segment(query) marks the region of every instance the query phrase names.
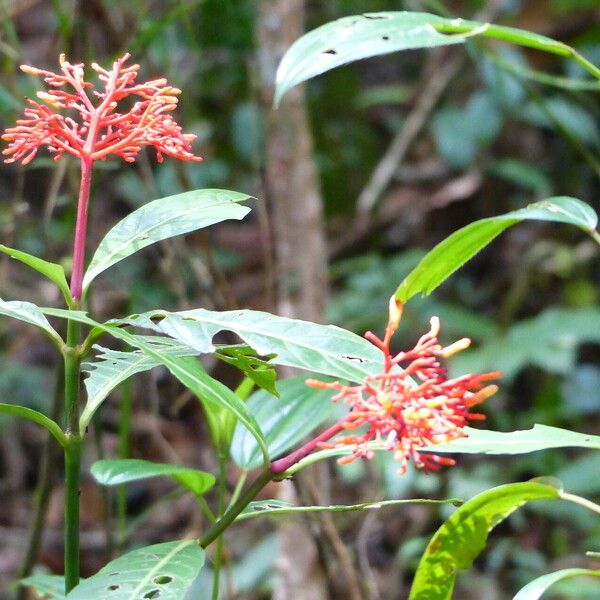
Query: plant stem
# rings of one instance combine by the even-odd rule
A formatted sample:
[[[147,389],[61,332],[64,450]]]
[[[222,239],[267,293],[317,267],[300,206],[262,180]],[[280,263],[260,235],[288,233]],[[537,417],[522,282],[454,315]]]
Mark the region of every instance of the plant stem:
[[[131,437],[131,426],[133,402],[133,392],[132,381],[129,379],[121,385],[121,399],[119,413],[119,426],[118,457],[121,459],[128,459],[131,455],[130,441]],[[121,484],[116,488],[118,545],[121,550],[126,542],[127,510],[127,488],[125,484]]]
[[[87,217],[91,183],[93,161],[88,157],[81,157],[81,181],[77,207],[77,212],[74,241],[73,254],[73,262],[70,286],[71,294],[75,301],[81,300],[85,257],[85,251],[87,228]]]
[[[199,541],[199,545],[203,548],[205,548],[221,535],[223,532],[268,483],[274,478],[275,474],[269,470],[265,470],[260,474],[250,486],[230,508],[225,513],[222,518],[215,523]]]
[[[560,498],[580,505],[600,515],[600,506],[597,504],[591,501],[576,495],[564,492],[559,493]]]
[[[223,452],[219,452],[219,471],[217,497],[217,515],[220,519],[223,515],[225,510],[225,499],[227,467],[227,455]],[[223,547],[224,535],[219,535],[216,542],[215,552],[213,558],[213,577],[212,600],[218,600],[219,596],[220,580],[220,576],[222,568]]]
[[[66,431],[67,442],[64,448],[65,466],[65,516],[64,535],[65,589],[67,594],[79,583],[79,504],[80,484],[81,440],[79,429],[80,356],[77,346],[79,337],[79,324],[69,319],[67,327],[67,346],[64,351],[65,379],[65,397]]]

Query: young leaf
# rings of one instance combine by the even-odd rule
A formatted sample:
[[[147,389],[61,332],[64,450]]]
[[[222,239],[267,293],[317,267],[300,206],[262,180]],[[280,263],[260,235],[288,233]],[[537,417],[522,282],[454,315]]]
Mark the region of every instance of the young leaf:
[[[234,332],[254,349],[260,356],[275,355],[271,363],[295,367],[343,379],[362,381],[366,375],[372,375],[380,372],[382,361],[381,352],[372,344],[360,337],[341,328],[281,317],[260,311],[240,310],[220,312],[201,309],[179,312],[153,311],[114,321],[115,324],[127,324],[151,329],[172,337],[201,353],[209,353],[216,350],[212,340],[217,333],[224,330]]]
[[[580,576],[589,576],[600,577],[600,570],[595,570],[579,568],[568,568],[544,575],[532,581],[524,587],[514,596],[513,600],[537,600],[555,583],[565,579]]]
[[[215,477],[210,473],[177,465],[156,463],[150,461],[137,459],[116,459],[112,460],[98,460],[91,466],[91,473],[99,484],[110,486],[161,476],[167,476],[188,489],[197,496],[202,495],[213,487],[215,483]]]
[[[61,265],[49,262],[24,252],[0,244],[0,251],[19,261],[37,271],[45,276],[54,283],[60,289],[68,303],[72,300],[68,283],[67,282],[64,270]]]
[[[534,481],[504,485],[490,489],[474,497],[452,514],[438,530],[427,547],[417,569],[408,600],[428,600],[432,598],[439,600],[451,600],[457,569],[469,569],[475,559],[485,547],[489,532],[516,510],[528,502],[540,499],[559,498],[559,492],[555,487]]]
[[[505,433],[494,431],[473,429],[469,427],[464,428],[469,437],[458,439],[446,444],[440,444],[420,451],[426,452],[430,450],[436,453],[456,453],[501,455],[502,454],[522,454],[554,448],[577,447],[600,449],[600,436],[575,432],[545,425],[537,424],[531,429]]]
[[[32,303],[20,301],[5,301],[0,299],[0,315],[3,315],[20,320],[35,326],[43,332],[58,346],[62,345],[62,340],[60,336],[50,324],[39,307]]]
[[[346,17],[326,24],[302,36],[286,52],[277,71],[275,105],[279,103],[283,95],[293,86],[339,66],[361,59],[407,49],[426,48],[462,43],[470,36],[479,35],[537,49],[562,56],[571,56],[585,68],[594,74],[600,73],[596,68],[567,45],[544,36],[519,29],[460,19],[450,19],[431,14],[415,12],[380,12]]]
[[[64,448],[67,442],[65,435],[59,425],[54,421],[38,411],[27,407],[10,404],[0,403],[0,413],[8,414],[29,420],[47,429]]]
[[[35,574],[21,580],[20,583],[25,586],[32,588],[38,596],[46,600],[65,600],[66,597],[64,593],[65,587],[65,578],[61,575],[54,575],[39,573],[41,574]]]
[[[260,425],[265,437],[271,459],[276,458],[294,446],[328,419],[337,407],[331,402],[331,391],[314,389],[305,385],[305,376],[278,381],[280,397],[275,397],[262,390],[255,392],[247,401],[246,405]],[[246,429],[237,425],[231,445],[231,456],[238,466],[247,470],[260,466],[261,460],[260,449],[255,440]]]
[[[554,197],[531,205],[525,208],[494,217],[479,220],[464,227],[455,232],[432,249],[400,284],[395,293],[397,300],[404,303],[418,293],[428,295],[453,273],[501,233],[513,225],[524,220],[537,220],[558,222],[575,225],[588,233],[594,233],[597,222],[597,216],[591,207],[577,199],[569,197]]]
[[[459,507],[463,502],[458,499],[446,499],[442,500],[428,499],[402,499],[400,500],[388,500],[376,502],[370,502],[350,505],[306,506],[296,506],[286,502],[278,500],[273,500],[253,501],[244,509],[236,519],[238,521],[263,516],[274,517],[284,515],[290,515],[306,513],[325,512],[336,512],[340,513],[379,509],[390,506],[394,506],[417,503],[422,504],[452,504]]]
[[[113,265],[143,248],[162,240],[187,233],[229,219],[241,220],[251,209],[238,204],[251,197],[237,192],[214,189],[192,191],[156,200],[145,205],[131,213],[113,227],[100,243],[85,274],[83,285],[85,291],[95,277]]]
[[[147,546],[130,552],[110,562],[94,575],[84,580],[67,595],[67,600],[109,599],[114,600],[137,600],[155,598],[162,600],[181,600],[197,576],[204,563],[205,557],[204,553],[195,540],[184,540]]]
[[[114,389],[130,377],[138,373],[147,371],[161,364],[157,361],[140,351],[118,351],[104,348],[100,346],[93,346],[99,352],[94,362],[86,362],[82,364],[82,371],[88,374],[84,382],[86,389],[86,403],[80,418],[80,429],[82,435],[97,409],[110,393]],[[197,354],[194,350],[169,338],[156,336],[141,338],[161,352],[179,356],[187,356]]]

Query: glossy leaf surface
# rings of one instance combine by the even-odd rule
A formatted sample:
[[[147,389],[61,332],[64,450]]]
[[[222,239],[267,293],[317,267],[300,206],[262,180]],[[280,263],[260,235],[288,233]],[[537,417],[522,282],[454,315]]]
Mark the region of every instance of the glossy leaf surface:
[[[592,232],[597,224],[597,215],[588,205],[574,198],[566,197],[554,197],[502,215],[478,220],[458,230],[432,249],[400,284],[395,293],[397,300],[404,303],[418,293],[428,295],[452,274],[506,229],[524,220],[535,220],[559,222],[575,225],[588,233]]]
[[[251,395],[246,404],[249,410],[260,425],[265,437],[271,459],[276,458],[299,443],[311,432],[329,419],[336,407],[331,401],[331,390],[318,390],[305,385],[305,376],[278,381],[279,398],[275,397],[267,392],[260,390]],[[261,465],[261,453],[256,441],[245,428],[238,426],[235,431],[231,447],[232,458],[242,469],[253,469]]]
[[[100,243],[85,273],[83,285],[85,291],[94,278],[113,265],[136,252],[156,242],[193,231],[229,219],[241,220],[251,209],[240,205],[250,196],[237,192],[214,189],[192,191],[152,201],[129,214],[109,231]]]
[[[514,596],[513,600],[537,600],[554,584],[565,579],[582,576],[600,577],[600,570],[595,570],[579,568],[568,568],[541,576],[528,584],[523,588]],[[600,582],[598,589],[600,593]]]
[[[451,600],[456,576],[458,569],[469,569],[475,559],[485,548],[490,531],[516,510],[528,502],[540,499],[558,498],[559,492],[555,487],[533,481],[505,485],[488,490],[474,497],[454,512],[436,532],[426,549],[417,569],[408,600]]]
[[[198,574],[204,563],[205,556],[203,551],[193,539],[153,545],[134,550],[110,562],[94,575],[83,581],[67,595],[67,600],[89,600],[93,599],[114,600],[140,600],[144,598],[160,598],[160,600],[181,600]]]
[[[92,465],[91,472],[98,483],[109,486],[122,484],[160,476],[167,476],[185,487],[196,495],[202,495],[214,486],[215,478],[212,474],[195,469],[187,468],[179,465],[156,463],[150,461],[137,459],[115,459],[113,460],[99,460]]]
[[[34,326],[41,330],[57,344],[62,344],[62,339],[50,324],[42,311],[39,307],[32,303],[20,301],[5,301],[0,299],[0,315],[7,316],[25,322]]]

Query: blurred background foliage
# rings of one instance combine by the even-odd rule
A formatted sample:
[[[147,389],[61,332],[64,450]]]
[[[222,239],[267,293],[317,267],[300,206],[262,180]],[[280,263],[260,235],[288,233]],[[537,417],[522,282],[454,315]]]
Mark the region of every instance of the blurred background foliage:
[[[410,52],[380,57],[338,69],[309,83],[306,93],[329,241],[330,293],[325,320],[362,333],[369,328],[380,333],[385,323],[387,298],[424,252],[456,229],[476,219],[511,210],[551,195],[574,195],[600,210],[600,88],[572,63],[532,51],[472,40],[465,46],[430,52]],[[10,126],[39,82],[17,70],[22,63],[55,69],[60,51],[75,60],[105,64],[128,50],[146,78],[163,75],[183,92],[177,120],[196,135],[205,164],[185,164],[144,155],[132,166],[112,160],[97,167],[90,239],[93,246],[116,220],[148,200],[194,188],[219,187],[243,191],[258,197],[250,218],[151,248],[125,261],[99,282],[91,306],[97,318],[163,306],[274,309],[269,293],[269,201],[263,196],[264,130],[257,71],[256,2],[245,0],[0,0],[0,126]],[[434,313],[442,318],[444,340],[470,335],[474,349],[455,358],[450,368],[457,371],[504,370],[501,392],[486,405],[487,428],[507,431],[540,423],[600,434],[600,264],[598,248],[576,228],[526,222],[503,235],[427,299],[415,299],[407,309],[397,344],[413,343]],[[459,466],[438,475],[411,472],[400,478],[388,456],[340,468],[332,462],[332,498],[337,502],[404,497],[469,497],[489,486],[541,475],[560,476],[569,492],[600,496],[599,454],[561,450],[517,457],[461,457]],[[599,521],[571,506],[565,511],[534,504],[497,529],[472,571],[461,576],[456,598],[504,599],[535,576],[564,567],[590,565],[583,552],[600,548]],[[79,166],[66,158],[56,164],[41,154],[29,167],[0,164],[0,241],[68,266]],[[468,1],[310,0],[306,2],[306,29],[364,10],[419,10],[469,17],[487,9],[499,23],[530,29],[566,42],[600,65],[600,13],[597,0]],[[413,507],[360,516],[337,516],[335,522],[371,598],[403,598],[422,549],[448,509]],[[207,436],[198,407],[165,373],[157,372],[134,383],[133,455],[158,460],[210,467]],[[33,425],[5,419],[0,422],[0,583],[6,587],[19,569],[44,437]],[[49,410],[54,386],[54,359],[46,342],[19,323],[1,321],[0,395],[3,400]],[[269,598],[276,541],[271,524],[238,526],[230,536],[228,597]],[[128,487],[131,543],[161,541],[194,532],[198,524],[192,503],[178,497],[165,509],[167,482]],[[421,102],[427,82],[446,73],[447,80],[386,186],[365,211],[357,203],[371,175]],[[4,257],[0,259],[0,289],[3,297],[27,299],[42,305],[59,304],[57,293]],[[104,496],[97,490],[83,508],[84,571],[91,573],[105,561]],[[115,454],[120,393],[115,394],[95,423],[96,444],[88,450],[87,465],[98,456]],[[55,483],[41,563],[48,569],[60,569],[60,485]],[[581,581],[555,593],[568,599],[599,598],[599,590]],[[234,386],[235,374],[215,364],[212,372]],[[333,599],[339,576],[331,566]],[[13,597],[9,587],[0,597]]]

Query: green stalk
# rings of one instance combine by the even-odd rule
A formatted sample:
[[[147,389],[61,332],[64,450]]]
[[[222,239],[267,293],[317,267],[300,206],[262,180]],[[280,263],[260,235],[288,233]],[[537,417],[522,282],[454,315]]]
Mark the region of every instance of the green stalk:
[[[131,428],[133,401],[133,389],[131,380],[128,380],[121,385],[121,399],[119,413],[119,425],[118,458],[123,459],[130,458],[131,454],[130,442],[131,436]],[[116,491],[117,509],[116,507],[117,518],[118,544],[121,550],[126,540],[126,519],[127,489],[125,483],[118,486]]]
[[[227,473],[227,454],[220,450],[218,459],[219,465],[219,472],[217,494],[217,513],[218,519],[222,517],[225,510],[226,477]],[[220,578],[222,563],[224,536],[220,534],[216,541],[216,545],[213,560],[213,577],[212,600],[218,600],[219,596]]]
[[[79,583],[80,562],[79,551],[79,508],[81,451],[82,441],[79,430],[80,363],[81,359],[78,348],[79,330],[79,324],[69,319],[67,327],[67,344],[63,352],[65,372],[65,394],[66,434],[67,442],[64,447],[65,469],[65,501],[64,548],[65,590],[67,594]]]

